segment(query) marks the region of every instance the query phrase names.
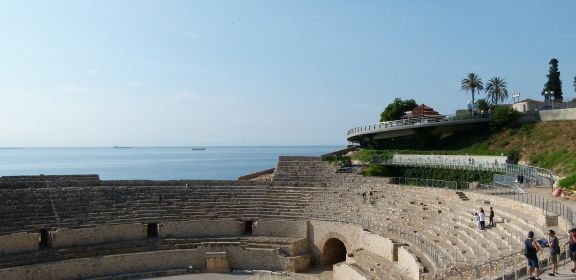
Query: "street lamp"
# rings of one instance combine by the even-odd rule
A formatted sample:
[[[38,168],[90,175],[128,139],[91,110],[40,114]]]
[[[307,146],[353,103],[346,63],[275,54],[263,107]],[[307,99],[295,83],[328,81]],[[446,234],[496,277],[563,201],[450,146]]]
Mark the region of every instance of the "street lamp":
[[[520,101],[520,93],[514,93],[513,95],[512,93],[513,103],[521,102]]]
[[[552,100],[554,92],[555,91],[550,90],[546,90],[545,93],[546,101],[550,101],[551,103],[551,109],[553,109],[554,108],[553,99]]]

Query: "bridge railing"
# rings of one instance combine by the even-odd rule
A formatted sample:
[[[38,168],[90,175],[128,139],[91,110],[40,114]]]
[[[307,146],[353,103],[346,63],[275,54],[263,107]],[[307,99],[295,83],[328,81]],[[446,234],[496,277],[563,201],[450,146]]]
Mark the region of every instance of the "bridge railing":
[[[379,123],[360,126],[348,130],[347,135],[367,132],[390,128],[408,126],[420,125],[424,125],[432,123],[444,122],[457,121],[479,119],[490,119],[489,115],[477,114],[479,115],[441,115],[434,117],[412,117],[399,120],[389,121]]]

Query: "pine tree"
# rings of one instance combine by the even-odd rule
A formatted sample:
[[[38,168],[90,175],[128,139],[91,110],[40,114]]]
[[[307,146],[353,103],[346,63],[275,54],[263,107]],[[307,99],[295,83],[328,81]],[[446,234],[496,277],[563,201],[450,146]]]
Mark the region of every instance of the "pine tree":
[[[558,70],[558,60],[554,58],[549,61],[550,67],[548,76],[548,80],[545,84],[541,95],[544,95],[548,92],[552,91],[554,96],[554,100],[563,100],[562,94],[563,96],[562,89],[562,83],[560,79],[560,73]]]

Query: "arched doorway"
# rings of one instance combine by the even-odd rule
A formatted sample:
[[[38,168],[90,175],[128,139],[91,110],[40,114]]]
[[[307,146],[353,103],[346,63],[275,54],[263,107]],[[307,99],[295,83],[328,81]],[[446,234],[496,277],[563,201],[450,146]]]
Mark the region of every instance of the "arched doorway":
[[[322,259],[321,261],[322,265],[330,265],[341,262],[346,260],[346,256],[347,252],[344,243],[340,240],[336,238],[329,238],[325,243],[322,249]]]

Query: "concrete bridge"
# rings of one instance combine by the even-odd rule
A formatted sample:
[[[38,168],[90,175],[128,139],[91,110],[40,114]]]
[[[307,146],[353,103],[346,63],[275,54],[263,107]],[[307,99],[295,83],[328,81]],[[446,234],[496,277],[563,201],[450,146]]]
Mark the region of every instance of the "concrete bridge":
[[[380,140],[413,135],[419,130],[430,129],[432,133],[439,133],[474,128],[476,125],[489,123],[492,119],[488,116],[481,116],[471,117],[452,115],[433,117],[411,118],[393,121],[382,122],[377,124],[373,124],[356,127],[347,131],[347,139],[349,142],[360,143],[367,140]]]

